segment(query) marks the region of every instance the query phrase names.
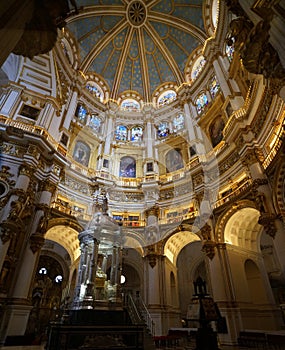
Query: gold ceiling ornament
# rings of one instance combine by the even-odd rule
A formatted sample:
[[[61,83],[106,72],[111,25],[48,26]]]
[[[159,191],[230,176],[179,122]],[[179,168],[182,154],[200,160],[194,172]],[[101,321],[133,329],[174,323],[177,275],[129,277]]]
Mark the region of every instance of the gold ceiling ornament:
[[[142,25],[146,20],[147,15],[147,11],[145,6],[143,2],[135,0],[129,4],[127,11],[128,18],[130,22],[133,26],[138,27]]]

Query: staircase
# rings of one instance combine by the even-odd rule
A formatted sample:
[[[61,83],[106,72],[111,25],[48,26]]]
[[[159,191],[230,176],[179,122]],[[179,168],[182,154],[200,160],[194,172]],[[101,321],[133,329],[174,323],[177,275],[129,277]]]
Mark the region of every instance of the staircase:
[[[142,298],[137,296],[134,300],[131,294],[126,294],[126,306],[128,310],[129,315],[133,324],[138,325],[143,325],[145,330],[144,333],[144,350],[155,350],[155,346],[153,338],[155,329],[155,325],[147,308]]]

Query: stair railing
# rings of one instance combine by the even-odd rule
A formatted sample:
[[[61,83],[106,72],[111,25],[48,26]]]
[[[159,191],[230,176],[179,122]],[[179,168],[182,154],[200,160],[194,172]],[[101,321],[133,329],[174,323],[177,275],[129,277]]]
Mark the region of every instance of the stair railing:
[[[151,334],[153,337],[155,334],[155,324],[153,320],[152,319],[151,315],[148,310],[146,305],[141,297],[142,296],[136,296],[136,298],[135,302],[139,311],[141,314],[143,318],[145,323]]]

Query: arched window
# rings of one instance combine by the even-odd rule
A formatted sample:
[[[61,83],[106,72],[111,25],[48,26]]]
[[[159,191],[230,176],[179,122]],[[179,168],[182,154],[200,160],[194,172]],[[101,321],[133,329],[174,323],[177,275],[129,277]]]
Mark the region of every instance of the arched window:
[[[76,118],[83,124],[86,124],[87,118],[87,110],[82,104],[78,104],[75,114]]]
[[[193,66],[191,73],[191,79],[194,80],[196,79],[201,72],[203,68],[206,63],[206,61],[204,57],[202,56],[200,56],[196,61]]]
[[[91,115],[89,123],[89,127],[96,132],[101,132],[101,125],[102,121],[101,121],[100,117],[96,116],[98,115],[92,114],[94,115]]]
[[[116,128],[115,135],[115,139],[119,141],[126,141],[127,139],[127,127],[123,125],[118,125]]]
[[[135,178],[136,176],[136,161],[133,157],[125,156],[126,157],[122,157],[120,163],[120,167],[119,176],[124,177]]]
[[[66,56],[70,64],[73,64],[73,61],[72,50],[69,44],[65,38],[62,38],[60,42],[64,55]]]
[[[160,95],[158,99],[158,106],[162,106],[163,105],[168,104],[175,100],[177,95],[176,96],[176,92],[172,90],[167,90]]]
[[[88,82],[86,85],[86,87],[89,91],[90,92],[95,96],[102,102],[104,99],[104,94],[101,88],[94,82]]]
[[[88,145],[81,141],[77,141],[77,142],[74,149],[73,155],[73,159],[79,163],[85,166],[88,166],[90,155],[90,148]]]
[[[173,123],[173,132],[177,132],[179,130],[184,129],[184,116],[182,113],[180,114],[175,117],[174,116]]]
[[[140,106],[139,102],[133,99],[126,99],[122,101],[121,105],[121,109],[127,111],[138,111],[140,110]]]
[[[233,37],[228,39],[225,47],[225,51],[228,58],[230,62],[233,60],[234,50],[234,41],[235,41]]]
[[[218,143],[222,141],[223,137],[223,131],[225,124],[223,119],[221,118],[223,117],[217,117],[211,124],[209,130],[211,141],[214,148]]]
[[[178,149],[173,149],[169,151],[168,152],[166,155],[166,171],[168,172],[172,172],[176,170],[180,169],[184,167],[184,164],[181,152],[181,150],[177,148]]]
[[[170,133],[169,125],[168,122],[162,122],[158,125],[157,132],[158,137],[163,138],[163,137],[167,137]]]
[[[220,86],[218,81],[216,77],[217,76],[213,76],[210,82],[209,90],[210,90],[211,97],[214,98],[216,95],[220,90]]]
[[[196,102],[196,107],[198,114],[201,114],[205,108],[208,104],[208,102],[209,102],[206,94],[204,93],[202,93],[197,97]]]
[[[131,129],[131,141],[141,141],[143,136],[143,128],[139,126],[136,126]]]

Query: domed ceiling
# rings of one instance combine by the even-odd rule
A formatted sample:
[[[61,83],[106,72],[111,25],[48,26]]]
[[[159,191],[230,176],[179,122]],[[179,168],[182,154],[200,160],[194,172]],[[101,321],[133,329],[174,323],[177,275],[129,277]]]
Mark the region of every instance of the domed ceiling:
[[[121,93],[128,91],[136,91],[144,101],[152,101],[151,97],[156,88],[167,82],[172,82],[178,86],[185,82],[185,69],[190,54],[208,38],[205,31],[203,17],[203,0],[151,0],[147,1],[131,0],[76,0],[80,12],[69,19],[67,26],[77,41],[79,46],[81,63],[79,68],[84,74],[94,72],[106,81],[110,90],[110,97],[117,100]]]

